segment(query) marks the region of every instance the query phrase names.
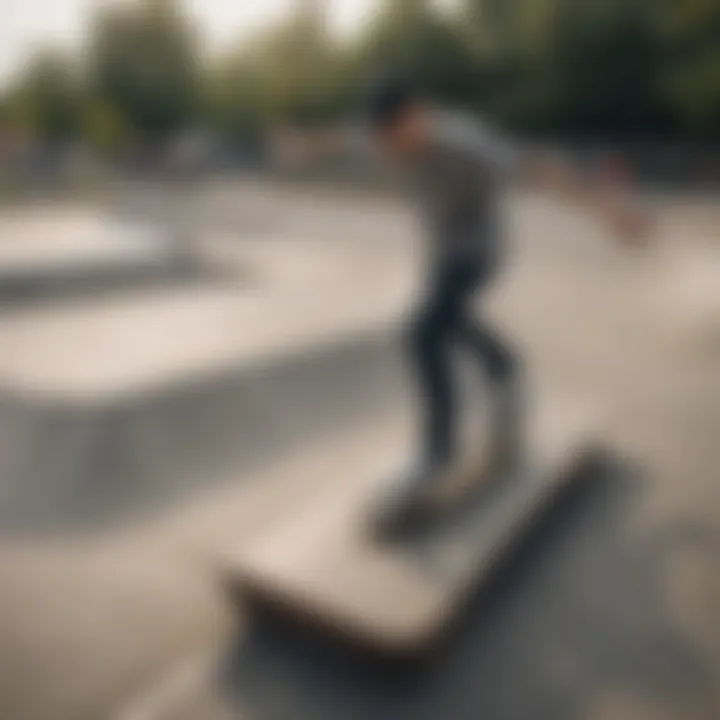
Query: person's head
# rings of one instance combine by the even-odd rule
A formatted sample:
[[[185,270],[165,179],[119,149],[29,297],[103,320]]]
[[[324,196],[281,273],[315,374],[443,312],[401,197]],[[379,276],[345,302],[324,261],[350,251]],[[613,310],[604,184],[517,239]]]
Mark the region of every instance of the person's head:
[[[378,81],[369,93],[367,101],[367,118],[372,136],[382,151],[394,157],[408,157],[424,149],[430,139],[429,116],[427,107],[420,96],[416,94],[409,84],[400,79],[392,78]]]

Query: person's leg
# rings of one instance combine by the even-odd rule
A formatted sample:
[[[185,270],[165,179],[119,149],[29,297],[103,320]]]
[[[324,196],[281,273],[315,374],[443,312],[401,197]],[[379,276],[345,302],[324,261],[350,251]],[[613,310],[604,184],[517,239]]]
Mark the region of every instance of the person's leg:
[[[468,308],[462,316],[458,329],[460,340],[474,353],[485,370],[490,383],[490,389],[493,401],[493,445],[500,461],[515,455],[519,452],[522,439],[522,427],[524,416],[524,406],[520,359],[500,337],[488,325],[472,316]]]
[[[461,320],[463,300],[466,289],[455,268],[443,267],[437,269],[426,298],[411,324],[409,348],[412,362],[417,373],[423,406],[421,437],[422,449],[421,460],[428,469],[444,465],[451,460],[455,452],[455,404],[451,347],[458,324]]]
[[[453,438],[452,421],[454,413],[454,402],[448,328],[443,321],[443,315],[434,303],[430,303],[417,314],[410,328],[409,346],[412,363],[416,372],[422,406],[420,437],[421,448],[420,457],[421,466],[429,470],[447,463],[453,452]]]
[[[509,346],[488,324],[472,315],[469,308],[464,308],[456,329],[461,342],[469,348],[474,353],[486,370],[489,380],[493,383],[509,383],[515,379],[519,371],[519,361]]]

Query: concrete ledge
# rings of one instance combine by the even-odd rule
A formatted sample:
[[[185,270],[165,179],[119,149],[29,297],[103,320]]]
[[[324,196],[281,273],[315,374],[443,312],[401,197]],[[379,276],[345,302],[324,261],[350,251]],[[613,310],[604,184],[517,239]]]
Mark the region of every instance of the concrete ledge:
[[[56,522],[100,523],[141,509],[146,512],[192,490],[209,486],[232,474],[236,480],[302,444],[319,441],[329,432],[359,424],[397,404],[405,388],[394,335],[385,329],[303,350],[254,365],[241,365],[149,392],[91,402],[46,399],[6,393],[0,397],[0,524],[4,529],[51,525]]]

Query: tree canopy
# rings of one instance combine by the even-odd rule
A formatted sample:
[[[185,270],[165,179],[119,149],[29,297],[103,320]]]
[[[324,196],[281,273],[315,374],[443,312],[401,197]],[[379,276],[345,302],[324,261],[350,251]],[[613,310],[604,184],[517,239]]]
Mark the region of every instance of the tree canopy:
[[[150,143],[180,129],[200,124],[230,138],[257,136],[267,126],[328,120],[352,111],[362,85],[377,72],[401,69],[434,98],[490,115],[523,131],[577,137],[717,140],[720,133],[720,3],[716,0],[461,0],[447,5],[425,0],[385,0],[378,15],[350,41],[341,42],[328,31],[324,0],[300,0],[292,16],[220,55],[205,46],[179,0],[136,0],[99,9],[88,22],[86,44],[73,55],[47,47],[33,55],[0,102],[4,122],[14,121],[43,139],[83,138],[102,151],[118,150],[129,138]]]

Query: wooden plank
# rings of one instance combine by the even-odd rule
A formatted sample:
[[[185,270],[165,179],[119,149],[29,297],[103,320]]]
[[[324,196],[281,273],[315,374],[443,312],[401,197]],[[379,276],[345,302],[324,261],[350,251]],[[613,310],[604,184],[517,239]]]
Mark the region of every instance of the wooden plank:
[[[387,478],[367,477],[360,467],[348,467],[348,477],[324,497],[314,498],[288,522],[250,544],[233,557],[230,569],[232,584],[258,607],[267,606],[293,619],[304,620],[368,648],[397,655],[415,654],[432,645],[450,624],[472,591],[487,578],[495,564],[577,475],[572,471],[596,446],[597,438],[589,411],[554,402],[533,411],[530,426],[530,451],[526,467],[459,509],[403,542],[381,543],[371,536],[368,511],[374,498],[386,490]]]

